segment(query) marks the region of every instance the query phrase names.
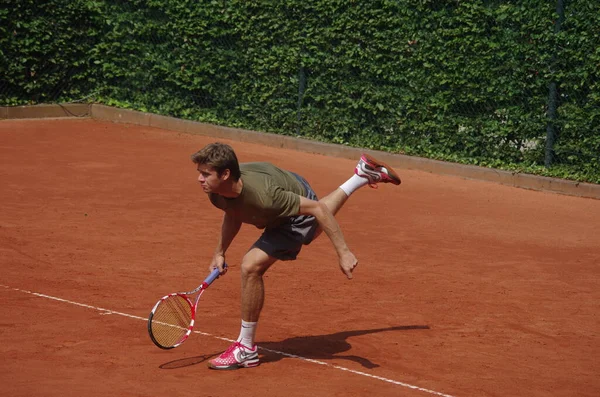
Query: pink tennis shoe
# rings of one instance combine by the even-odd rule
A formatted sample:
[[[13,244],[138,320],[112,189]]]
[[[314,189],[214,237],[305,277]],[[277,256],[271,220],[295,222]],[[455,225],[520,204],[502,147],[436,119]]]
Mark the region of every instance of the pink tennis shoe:
[[[398,186],[401,182],[400,178],[396,172],[391,167],[367,154],[362,154],[362,155],[355,169],[355,174],[359,176],[367,179],[370,186],[375,187],[377,183],[391,183]]]
[[[256,344],[251,348],[243,345],[239,342],[235,342],[224,352],[218,357],[209,361],[208,365],[210,369],[225,370],[230,370],[234,369],[254,367],[259,365],[258,350]]]

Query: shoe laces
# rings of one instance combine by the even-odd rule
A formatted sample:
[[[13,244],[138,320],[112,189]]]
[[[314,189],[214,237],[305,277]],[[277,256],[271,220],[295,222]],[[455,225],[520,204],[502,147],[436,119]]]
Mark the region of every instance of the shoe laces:
[[[239,347],[243,348],[243,344],[242,346],[241,343],[236,341],[236,342],[231,345],[230,346],[226,351],[221,354],[221,357],[224,357],[232,353],[235,349]]]
[[[368,174],[377,172],[377,167],[373,167],[369,162],[361,158],[357,167],[362,168],[363,172],[365,172]],[[364,176],[367,180],[370,188],[377,189],[377,183],[379,182],[371,182],[369,177],[368,176]]]

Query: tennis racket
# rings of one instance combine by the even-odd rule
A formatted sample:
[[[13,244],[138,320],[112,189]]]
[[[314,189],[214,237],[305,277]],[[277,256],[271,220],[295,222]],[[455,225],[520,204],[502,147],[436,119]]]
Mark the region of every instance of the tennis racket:
[[[153,343],[160,348],[165,349],[171,349],[180,345],[188,338],[192,331],[195,323],[196,311],[199,300],[204,291],[219,277],[219,269],[214,269],[204,281],[194,290],[187,292],[180,292],[172,293],[163,297],[156,303],[151,312],[148,321],[148,332]],[[227,268],[226,263],[223,268]]]

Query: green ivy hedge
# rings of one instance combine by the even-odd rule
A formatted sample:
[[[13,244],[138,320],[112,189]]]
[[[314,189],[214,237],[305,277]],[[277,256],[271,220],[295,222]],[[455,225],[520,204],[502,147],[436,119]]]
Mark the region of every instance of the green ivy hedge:
[[[207,122],[451,161],[600,183],[600,3],[581,0],[568,0],[561,29],[555,33],[556,4],[531,0],[510,1],[406,0],[357,0],[279,1],[215,0],[199,2],[191,0],[72,1],[54,0],[45,2],[7,0],[8,7],[0,7],[0,104],[11,104],[90,99],[98,102]],[[549,124],[557,131],[551,167],[544,167],[546,137]],[[549,84],[554,81],[559,89],[556,119],[548,118]]]
[[[102,85],[97,73],[90,61],[91,50],[99,41],[100,25],[102,18],[93,2],[78,0],[58,0],[48,1],[24,0],[3,0],[0,6],[0,105],[12,105],[67,101],[87,95]]]

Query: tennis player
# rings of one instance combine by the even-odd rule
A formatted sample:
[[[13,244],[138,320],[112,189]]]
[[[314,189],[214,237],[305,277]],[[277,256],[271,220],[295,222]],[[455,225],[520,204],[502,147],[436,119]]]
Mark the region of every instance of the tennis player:
[[[191,156],[199,173],[198,180],[214,206],[224,211],[220,237],[210,265],[211,271],[217,268],[224,274],[225,253],[244,222],[263,230],[262,234],[243,257],[241,265],[241,311],[242,315],[241,330],[237,341],[218,357],[209,361],[208,366],[213,369],[232,369],[253,367],[260,364],[255,339],[257,325],[264,301],[263,274],[278,260],[295,260],[303,245],[307,245],[323,231],[328,236],[337,254],[341,270],[349,280],[359,261],[347,246],[339,225],[334,216],[356,190],[368,184],[373,187],[378,183],[391,183],[398,186],[401,182],[399,176],[390,167],[363,153],[355,169],[354,175],[333,192],[319,200],[310,185],[303,177],[265,162],[245,163],[240,164],[232,147],[221,143],[211,143]]]

